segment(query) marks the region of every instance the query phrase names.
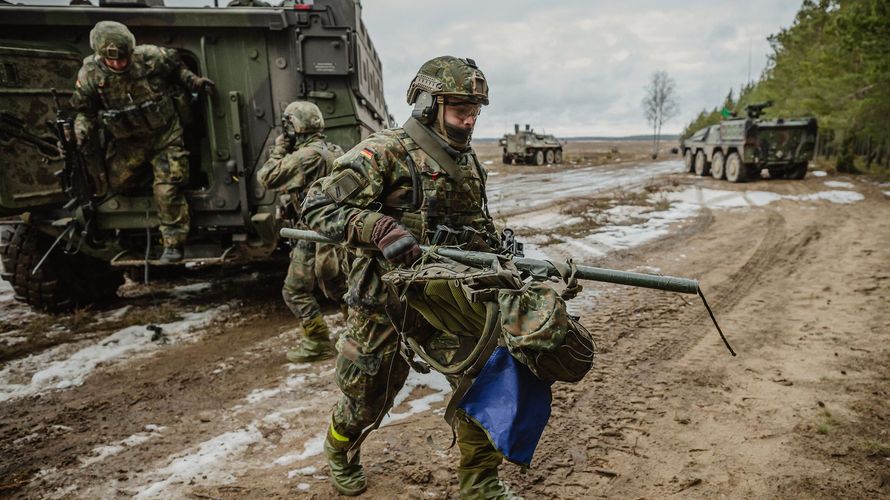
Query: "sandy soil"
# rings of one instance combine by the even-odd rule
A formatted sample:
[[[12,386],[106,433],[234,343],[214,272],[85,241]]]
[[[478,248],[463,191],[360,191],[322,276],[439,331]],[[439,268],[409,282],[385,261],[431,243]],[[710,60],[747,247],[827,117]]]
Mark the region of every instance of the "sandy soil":
[[[541,172],[492,170],[491,187],[494,215],[528,240],[530,252],[610,267],[697,278],[738,356],[728,355],[697,297],[603,284],[588,284],[571,306],[595,336],[599,350],[596,368],[580,383],[554,386],[554,413],[528,472],[505,464],[505,479],[527,498],[890,498],[890,342],[890,193],[865,179],[809,176],[804,181],[758,181],[740,185],[684,174],[676,159],[665,163],[580,166]],[[56,318],[28,312],[0,287],[0,495],[22,498],[153,498],[329,498],[334,496],[320,450],[329,411],[337,394],[331,361],[310,365],[288,364],[283,353],[297,336],[277,289],[282,270],[270,266],[198,272],[148,286],[128,283],[115,307]],[[369,439],[362,453],[371,485],[364,498],[456,498],[456,449],[448,449],[451,435],[441,416],[448,392],[441,378],[413,375],[385,425]],[[161,325],[165,334],[153,340],[148,323]],[[342,326],[342,315],[330,313],[327,320],[336,329]]]

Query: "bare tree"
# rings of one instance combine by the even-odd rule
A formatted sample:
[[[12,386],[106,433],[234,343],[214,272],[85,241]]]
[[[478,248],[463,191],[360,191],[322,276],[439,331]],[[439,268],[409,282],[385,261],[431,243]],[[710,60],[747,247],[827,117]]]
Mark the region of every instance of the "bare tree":
[[[661,132],[662,124],[678,114],[678,105],[676,97],[676,82],[663,69],[653,72],[649,85],[645,87],[645,96],[642,102],[644,113],[648,122],[653,128],[653,148],[652,159],[657,158]]]

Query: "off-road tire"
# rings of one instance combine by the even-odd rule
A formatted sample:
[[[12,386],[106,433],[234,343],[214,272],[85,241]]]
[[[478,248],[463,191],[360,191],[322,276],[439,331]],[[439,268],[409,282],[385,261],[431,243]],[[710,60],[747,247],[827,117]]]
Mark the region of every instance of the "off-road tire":
[[[502,156],[502,163],[506,165],[510,165],[512,162],[510,157],[506,155]]]
[[[554,160],[556,164],[561,164],[563,161],[563,153],[561,149],[555,151],[555,160]]]
[[[715,179],[720,180],[725,178],[725,157],[721,151],[716,151],[714,153],[711,165],[711,174]]]
[[[787,178],[798,180],[805,179],[808,167],[807,163],[800,163],[795,166],[794,169],[786,174]]]
[[[542,150],[538,150],[535,154],[534,159],[534,164],[539,166],[544,164],[544,153]]]
[[[3,268],[2,277],[12,285],[17,300],[27,303],[34,309],[47,312],[61,312],[80,306],[104,302],[116,297],[116,291],[123,282],[123,272],[112,268],[106,263],[82,254],[66,255],[62,252],[63,243],[53,250],[36,274],[32,272],[51,245],[53,240],[29,224],[19,224],[14,227],[4,226],[0,231],[0,260]]]
[[[555,161],[555,157],[554,150],[551,149],[546,151],[546,157],[545,159],[547,164],[553,164]]]
[[[780,168],[768,168],[770,179],[778,179],[787,178],[790,174]]]
[[[710,165],[707,161],[704,152],[700,150],[696,153],[695,160],[695,174],[701,177],[708,175],[710,172]]]
[[[687,149],[684,154],[684,160],[686,169],[688,173],[694,173],[694,158],[691,150]]]
[[[727,158],[725,164],[725,176],[728,181],[736,183],[745,182],[747,178],[748,171],[746,166],[742,162],[741,158],[737,152],[732,152]]]

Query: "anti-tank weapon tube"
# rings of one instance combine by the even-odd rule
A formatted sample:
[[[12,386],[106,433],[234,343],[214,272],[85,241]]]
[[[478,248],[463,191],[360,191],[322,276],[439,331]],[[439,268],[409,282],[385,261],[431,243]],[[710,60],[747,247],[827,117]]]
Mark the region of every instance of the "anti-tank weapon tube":
[[[701,290],[697,280],[663,275],[653,275],[582,265],[573,265],[521,257],[516,257],[511,260],[519,270],[527,272],[536,278],[544,278],[566,276],[571,272],[571,267],[575,268],[575,279],[605,282],[690,294],[695,294],[700,296],[725,345],[732,355],[736,355],[723,334]],[[491,267],[499,256],[491,253],[461,250],[456,248],[438,247],[434,251],[440,255],[471,266]],[[342,243],[312,231],[288,228],[284,228],[280,230],[280,236],[291,239],[297,239],[329,244],[340,244]],[[420,246],[424,252],[430,250],[429,246]]]

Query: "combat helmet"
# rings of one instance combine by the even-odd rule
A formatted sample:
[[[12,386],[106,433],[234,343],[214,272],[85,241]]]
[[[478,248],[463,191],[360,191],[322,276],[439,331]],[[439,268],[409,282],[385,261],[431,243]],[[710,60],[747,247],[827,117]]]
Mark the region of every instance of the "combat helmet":
[[[132,53],[136,45],[136,41],[134,36],[130,30],[124,24],[113,21],[102,21],[97,23],[90,33],[90,46],[99,57],[115,60],[128,58]]]
[[[423,64],[409,86],[407,94],[407,103],[415,105],[411,116],[429,127],[453,147],[459,150],[469,147],[473,130],[465,130],[445,123],[444,110],[446,99],[485,105],[489,104],[487,80],[473,59],[448,56],[441,56],[432,59]]]
[[[409,86],[407,93],[407,104],[415,104],[419,96],[425,92],[435,98],[455,97],[464,100],[485,105],[489,103],[487,82],[483,73],[478,68],[473,59],[448,56],[441,56],[432,59],[423,64]]]
[[[302,135],[310,134],[320,132],[324,129],[324,121],[322,113],[315,103],[308,101],[294,101],[287,106],[284,111],[282,117],[282,124],[287,134]]]

